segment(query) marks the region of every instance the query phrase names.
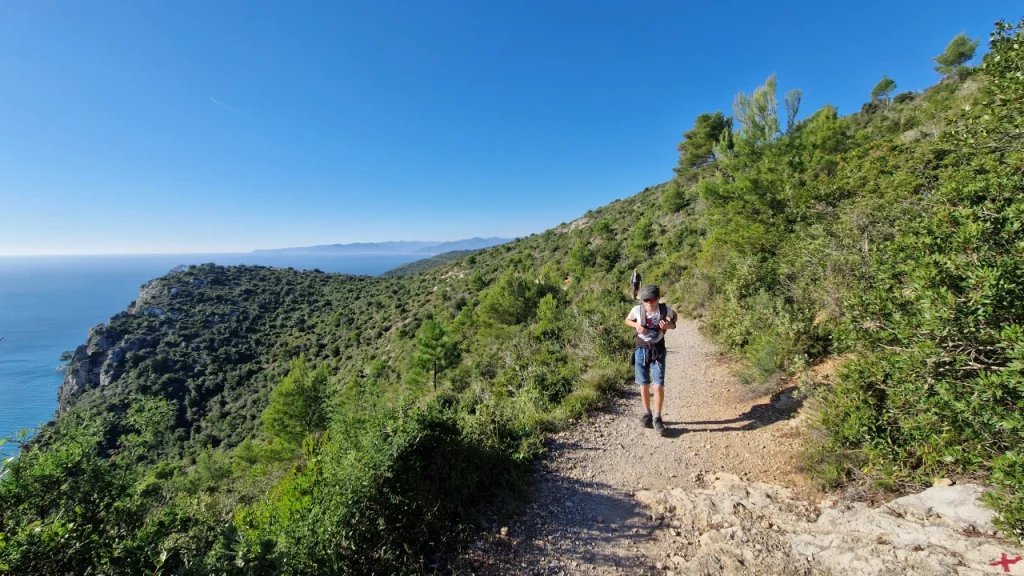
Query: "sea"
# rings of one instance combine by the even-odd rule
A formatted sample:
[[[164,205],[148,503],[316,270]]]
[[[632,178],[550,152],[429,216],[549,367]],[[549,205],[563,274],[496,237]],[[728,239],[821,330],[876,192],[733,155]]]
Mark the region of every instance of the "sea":
[[[14,439],[25,430],[28,434],[51,419],[56,408],[57,390],[64,377],[59,370],[61,353],[83,344],[90,328],[107,320],[135,300],[142,285],[180,265],[211,263],[226,265],[258,265],[354,274],[378,275],[400,265],[423,258],[423,254],[354,255],[257,253],[245,254],[127,255],[121,256],[36,256],[0,257],[0,417],[0,439]],[[17,442],[10,441],[0,447],[0,457],[9,457],[17,452]]]

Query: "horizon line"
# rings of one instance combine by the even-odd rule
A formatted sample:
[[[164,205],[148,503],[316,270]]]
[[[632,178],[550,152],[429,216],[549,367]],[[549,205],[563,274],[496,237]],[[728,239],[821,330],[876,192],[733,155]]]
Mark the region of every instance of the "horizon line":
[[[246,255],[261,252],[292,251],[325,246],[347,246],[363,244],[418,243],[427,243],[442,244],[477,239],[502,239],[510,242],[525,236],[508,237],[492,236],[477,236],[455,240],[392,240],[372,242],[365,241],[342,243],[320,244],[279,248],[259,248],[248,250],[205,251],[159,252],[90,252],[74,253],[58,252],[36,253],[0,253],[0,258],[10,257],[14,258],[35,257],[99,256],[180,256],[203,255]]]

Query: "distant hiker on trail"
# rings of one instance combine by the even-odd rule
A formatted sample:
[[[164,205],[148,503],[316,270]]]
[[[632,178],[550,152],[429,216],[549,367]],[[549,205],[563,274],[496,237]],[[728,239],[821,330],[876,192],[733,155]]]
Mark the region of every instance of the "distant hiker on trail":
[[[661,416],[664,399],[665,365],[666,348],[664,340],[665,330],[676,329],[677,314],[665,304],[659,303],[660,291],[659,286],[650,284],[644,286],[639,292],[642,303],[634,307],[625,319],[625,323],[636,330],[633,360],[635,364],[635,379],[640,388],[644,412],[640,419],[641,426],[649,428],[653,427],[659,435],[664,435],[665,429]],[[654,389],[654,409],[652,415],[650,387],[653,381]]]
[[[635,267],[631,277],[630,283],[632,288],[633,294],[633,298],[636,299],[642,282],[641,275]]]

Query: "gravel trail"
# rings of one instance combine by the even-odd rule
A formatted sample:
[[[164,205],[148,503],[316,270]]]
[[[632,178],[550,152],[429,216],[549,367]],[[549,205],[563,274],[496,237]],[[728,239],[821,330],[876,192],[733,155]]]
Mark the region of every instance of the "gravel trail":
[[[693,488],[709,473],[726,470],[747,479],[805,487],[806,483],[793,470],[798,447],[798,433],[787,422],[799,405],[794,402],[773,402],[767,397],[744,401],[740,385],[732,378],[726,360],[699,332],[696,321],[680,319],[678,328],[667,332],[666,400],[662,415],[668,429],[664,438],[638,425],[642,405],[635,387],[584,423],[553,437],[549,444],[551,452],[538,469],[536,500],[527,513],[505,528],[484,539],[470,554],[480,574],[648,574],[657,573],[648,549],[655,541],[651,534],[659,525],[634,496],[637,491],[676,487]]]
[[[635,387],[584,422],[549,439],[550,454],[537,464],[535,500],[522,515],[484,534],[462,557],[470,573],[485,575],[628,574],[669,576],[770,575],[845,575],[852,576],[1024,574],[1024,549],[995,538],[991,512],[978,506],[982,486],[943,484],[877,507],[824,498],[797,472],[802,436],[800,403],[786,391],[767,397],[748,399],[730,373],[728,361],[703,337],[694,321],[680,320],[678,329],[667,332],[668,355],[664,419],[669,431],[664,438],[639,425],[640,401]]]

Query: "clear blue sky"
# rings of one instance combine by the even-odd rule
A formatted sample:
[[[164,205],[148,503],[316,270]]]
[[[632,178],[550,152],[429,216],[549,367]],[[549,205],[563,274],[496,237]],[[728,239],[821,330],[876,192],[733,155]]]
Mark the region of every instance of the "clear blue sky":
[[[216,252],[355,241],[446,240],[475,236],[518,236],[540,231],[670,177],[677,142],[699,112],[729,110],[736,92],[750,90],[777,71],[781,92],[797,86],[804,90],[803,116],[829,102],[845,113],[857,111],[883,73],[895,78],[900,90],[925,88],[937,79],[930,62],[959,31],[986,40],[996,18],[1018,19],[1024,11],[1019,1],[699,2],[633,2],[518,0],[313,2],[255,1],[9,1],[0,3],[0,254]]]

